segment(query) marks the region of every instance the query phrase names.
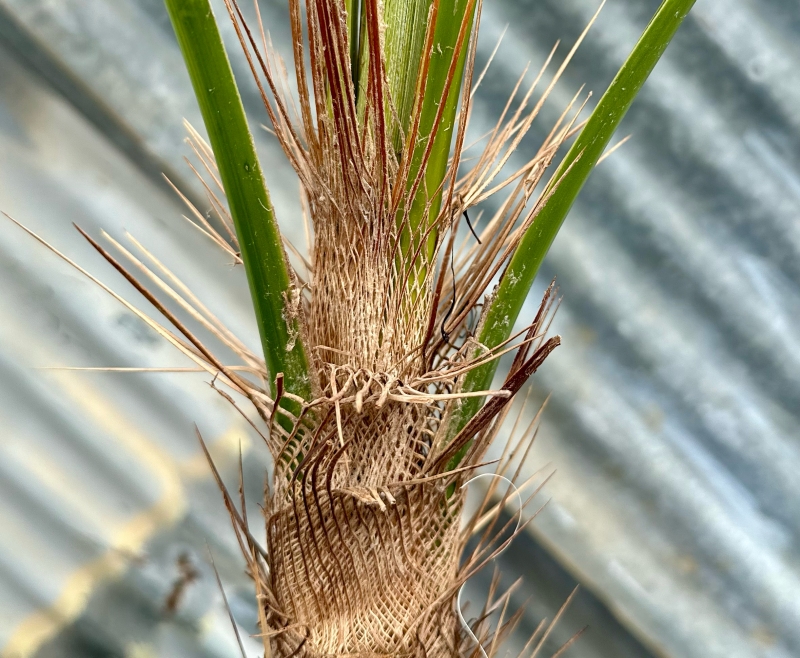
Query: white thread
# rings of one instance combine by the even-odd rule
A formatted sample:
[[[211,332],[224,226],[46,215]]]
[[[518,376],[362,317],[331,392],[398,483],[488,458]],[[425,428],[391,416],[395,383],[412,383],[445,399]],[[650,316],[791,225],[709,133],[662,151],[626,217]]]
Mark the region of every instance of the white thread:
[[[519,530],[521,523],[523,505],[521,495],[518,489],[511,480],[501,475],[494,473],[483,473],[472,478],[463,484],[460,488],[463,489],[476,480],[482,477],[490,477],[502,479],[513,489],[518,499],[517,523],[515,528],[514,535]],[[466,581],[459,589],[457,597],[457,613],[461,622],[463,627],[481,651],[483,658],[488,658],[488,655],[475,634],[467,623],[463,615],[461,608],[461,597]],[[509,547],[505,546],[495,557],[495,559]]]

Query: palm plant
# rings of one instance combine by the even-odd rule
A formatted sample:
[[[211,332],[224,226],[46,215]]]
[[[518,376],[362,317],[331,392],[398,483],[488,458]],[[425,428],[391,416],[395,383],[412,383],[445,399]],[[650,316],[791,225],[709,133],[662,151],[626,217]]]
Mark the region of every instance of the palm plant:
[[[546,335],[557,295],[550,285],[532,322],[514,335],[515,322],[546,253],[588,175],[602,155],[623,116],[694,1],[665,0],[606,93],[586,121],[578,119],[588,99],[576,95],[524,166],[508,174],[505,164],[523,140],[586,31],[544,84],[555,48],[530,86],[519,84],[475,160],[462,166],[471,102],[481,75],[474,66],[482,0],[289,0],[294,78],[292,84],[259,19],[250,26],[236,0],[224,0],[277,138],[297,174],[310,235],[309,258],[298,272],[290,266],[238,92],[209,0],[166,0],[204,118],[209,144],[191,127],[190,137],[218,223],[192,208],[202,230],[246,269],[264,354],[251,352],[141,245],[142,259],[111,239],[122,260],[86,234],[87,239],[172,323],[172,330],[132,309],[200,367],[212,374],[214,387],[244,414],[269,447],[275,465],[265,499],[266,543],[214,469],[257,592],[260,630],[267,655],[422,655],[430,657],[494,653],[515,619],[498,623],[491,638],[486,623],[465,628],[456,601],[461,585],[513,539],[498,520],[508,494],[493,505],[493,485],[474,515],[461,524],[466,484],[481,466],[517,392],[561,341]],[[527,454],[533,436],[523,432],[495,465],[496,474],[516,483],[515,460]],[[502,197],[495,214],[456,245],[460,222],[469,223],[469,211],[499,193]],[[499,358],[514,353],[509,373],[493,387]],[[578,136],[553,175],[545,179],[563,144]],[[197,326],[189,326],[174,309],[175,304]],[[466,556],[466,542],[479,535]]]

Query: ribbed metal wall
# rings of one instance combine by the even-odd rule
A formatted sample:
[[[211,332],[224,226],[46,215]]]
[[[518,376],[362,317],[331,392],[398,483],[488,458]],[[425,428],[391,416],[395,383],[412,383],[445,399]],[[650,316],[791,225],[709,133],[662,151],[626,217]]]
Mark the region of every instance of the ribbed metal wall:
[[[565,296],[555,326],[565,342],[535,378],[534,400],[553,393],[531,465],[558,469],[541,497],[550,500],[525,539],[501,559],[506,578],[527,577],[519,602],[532,595],[522,626],[530,628],[555,610],[576,581],[584,591],[555,633],[553,647],[587,622],[592,627],[568,656],[787,657],[800,655],[800,518],[800,295],[800,6],[788,0],[700,0],[620,130],[634,138],[594,173],[552,250],[527,310],[554,274]],[[232,478],[240,439],[244,444],[251,501],[259,495],[266,455],[199,375],[95,374],[35,369],[55,365],[186,365],[121,306],[6,222],[0,229],[0,643],[2,656],[233,656],[236,649],[207,558],[207,541],[243,629],[252,628],[254,611],[225,516],[194,442],[192,422],[199,423]],[[121,291],[127,288],[76,236],[71,221],[121,237],[127,229],[166,259],[243,338],[257,342],[243,278],[180,219],[181,209],[158,178],[162,170],[200,197],[183,164],[182,118],[201,124],[161,0],[0,0],[0,205]],[[508,31],[474,109],[474,133],[491,123],[528,60],[537,69],[557,38],[570,45],[597,8],[597,0],[507,0],[485,4],[480,57],[485,60],[507,23]],[[658,5],[658,0],[610,0],[523,151],[532,149],[566,99],[583,83],[601,93]],[[295,182],[268,134],[257,137],[285,232],[298,238]],[[163,610],[185,554],[199,573],[174,616]],[[286,25],[282,1],[262,5],[267,25]],[[264,120],[252,88],[244,94],[251,119]],[[243,63],[226,28],[236,71],[246,80]],[[286,28],[272,27],[273,40],[285,49]],[[476,597],[485,579],[476,579],[470,590]]]

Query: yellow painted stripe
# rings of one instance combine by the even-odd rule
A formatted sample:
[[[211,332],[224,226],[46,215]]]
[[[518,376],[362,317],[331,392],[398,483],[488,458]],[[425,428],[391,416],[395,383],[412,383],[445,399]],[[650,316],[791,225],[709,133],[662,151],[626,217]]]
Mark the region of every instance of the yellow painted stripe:
[[[119,575],[127,565],[130,554],[138,552],[157,529],[173,524],[183,513],[186,507],[186,500],[178,466],[168,453],[148,437],[116,408],[114,401],[103,397],[101,390],[88,385],[86,378],[69,371],[54,371],[53,377],[61,395],[91,424],[103,431],[154,476],[159,485],[160,495],[158,502],[118,528],[111,539],[109,551],[101,557],[80,567],[67,578],[59,596],[50,606],[31,615],[18,626],[3,649],[3,656],[10,658],[28,658],[45,642],[56,634],[60,628],[74,620],[83,610],[94,587],[99,582]]]

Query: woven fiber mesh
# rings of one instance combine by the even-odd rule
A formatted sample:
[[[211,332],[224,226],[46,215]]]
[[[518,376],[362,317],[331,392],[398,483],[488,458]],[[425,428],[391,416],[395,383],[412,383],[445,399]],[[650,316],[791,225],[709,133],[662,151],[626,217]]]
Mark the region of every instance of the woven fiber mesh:
[[[554,290],[548,290],[538,315],[519,342],[487,348],[475,340],[482,297],[535,217],[539,204],[528,205],[543,173],[573,128],[565,113],[529,165],[498,185],[492,182],[542,106],[523,112],[536,82],[514,112],[505,113],[468,175],[457,177],[471,96],[464,93],[454,141],[455,153],[438,190],[427,190],[424,148],[416,170],[409,153],[435,137],[413,134],[419,124],[417,113],[408,124],[397,116],[385,80],[381,2],[363,0],[365,58],[359,99],[354,91],[344,0],[289,0],[299,112],[288,111],[293,102],[281,90],[291,86],[275,76],[286,69],[265,42],[261,53],[234,0],[226,1],[278,139],[298,175],[312,241],[304,282],[293,272],[295,287],[284,312],[309,354],[311,399],[304,399],[283,388],[282,373],[261,373],[262,383],[272,378],[277,399],[266,397],[267,388],[225,371],[219,380],[251,399],[268,429],[263,434],[275,462],[272,485],[265,498],[266,545],[262,547],[226,491],[225,497],[258,591],[261,633],[267,653],[281,657],[398,656],[449,658],[479,651],[454,602],[461,586],[492,554],[486,547],[462,558],[478,519],[461,528],[465,483],[479,465],[514,395],[559,342],[545,339]],[[457,222],[470,206],[508,186],[507,198],[471,249],[456,249]],[[511,371],[498,391],[462,391],[466,375],[509,351],[517,351]],[[471,0],[459,31],[465,89],[471,89],[480,1]],[[477,414],[461,419],[461,407],[468,395],[486,400]],[[448,84],[459,85],[452,68]],[[430,16],[426,38],[434,36]]]
[[[286,655],[299,649],[307,655],[452,655],[458,634],[452,599],[463,542],[458,528],[463,496],[447,490],[444,479],[425,480],[424,469],[438,422],[428,405],[391,401],[379,407],[373,398],[358,411],[353,401],[340,406],[340,422],[330,401],[315,408],[312,415],[323,420],[304,428],[291,453],[279,453],[288,441],[272,443],[277,465],[267,509],[267,551],[269,555],[269,585],[276,611],[267,616],[275,631],[289,624],[295,628],[274,637],[275,650]],[[433,615],[440,623],[427,623]]]
[[[460,438],[447,437],[447,417],[459,402],[459,397],[425,403],[391,398],[402,394],[382,394],[381,378],[362,373],[365,383],[332,366],[342,378],[334,396],[329,385],[315,405],[309,405],[290,431],[275,423],[268,441],[275,459],[274,485],[265,504],[267,546],[262,560],[250,549],[251,563],[264,602],[262,627],[274,656],[413,656],[441,658],[463,655],[463,627],[454,604],[456,593],[481,560],[476,554],[459,564],[470,533],[460,527],[465,494],[461,487],[483,455],[496,430],[500,407],[483,427],[469,433],[472,440],[457,470],[442,467]],[[512,370],[524,381],[556,344],[542,341],[523,365]],[[519,385],[512,375],[506,382],[508,396],[495,398],[506,401]],[[354,391],[366,390],[366,399],[357,400]],[[435,390],[448,390],[450,385],[440,384]]]

